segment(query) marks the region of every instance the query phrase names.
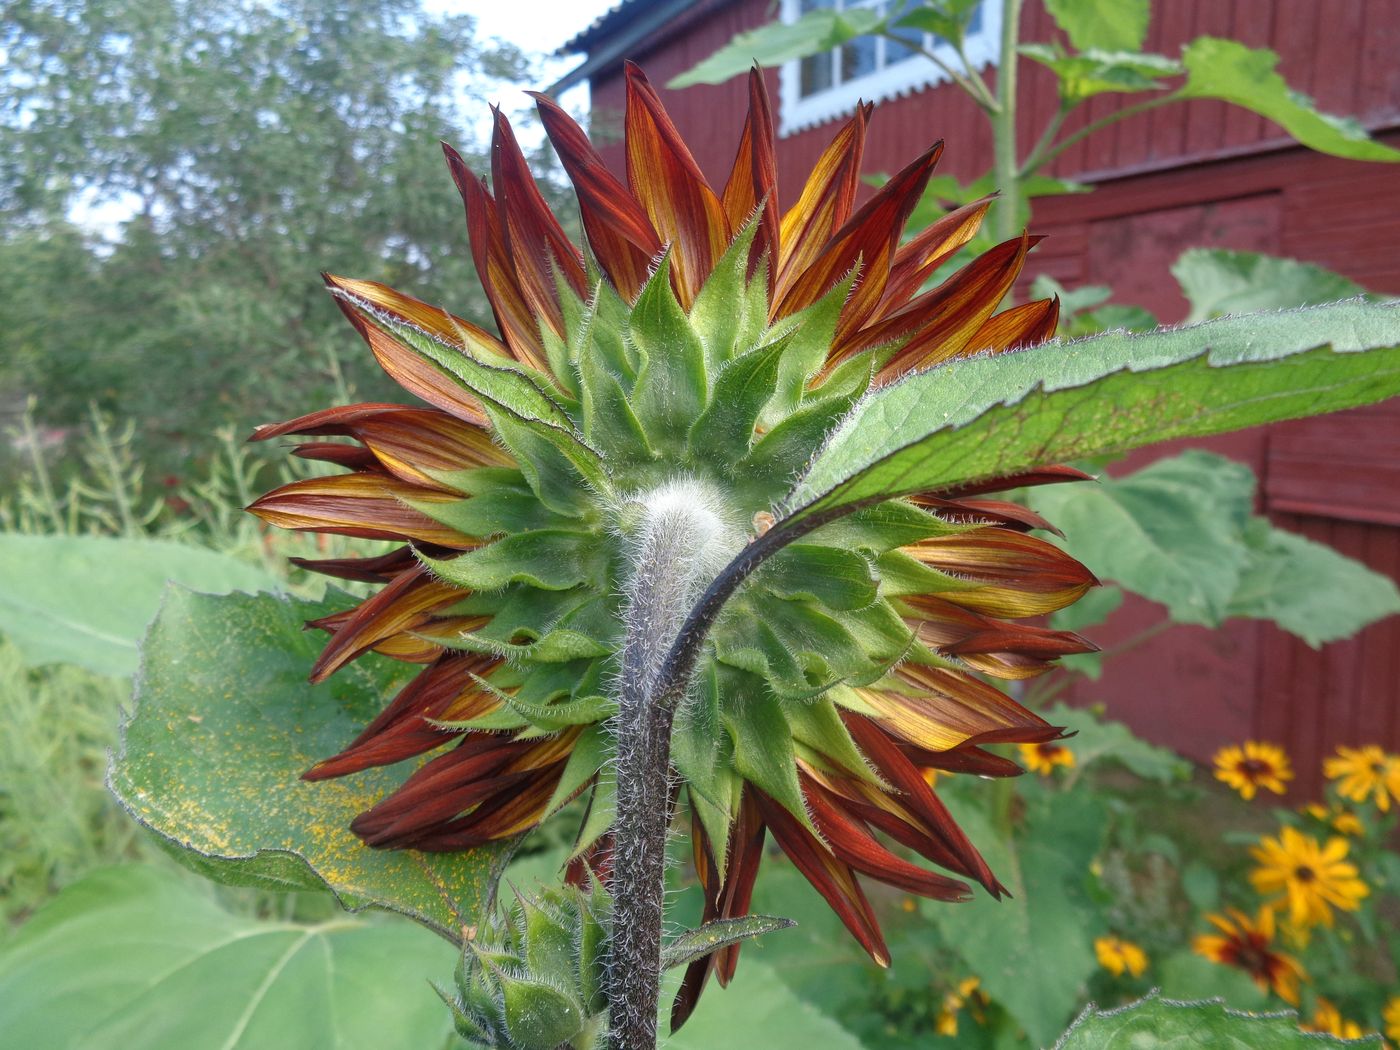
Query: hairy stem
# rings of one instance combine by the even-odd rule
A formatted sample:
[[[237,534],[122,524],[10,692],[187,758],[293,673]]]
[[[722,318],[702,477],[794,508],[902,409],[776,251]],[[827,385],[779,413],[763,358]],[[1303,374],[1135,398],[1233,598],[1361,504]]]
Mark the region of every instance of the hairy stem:
[[[1006,241],[1017,235],[1016,225],[1022,197],[1016,134],[1016,116],[1019,28],[1023,0],[1003,0],[1002,30],[1000,60],[997,78],[997,109],[992,118],[994,133],[994,167],[995,183],[1001,195],[994,212],[995,234],[998,241]]]
[[[617,747],[615,841],[610,886],[614,901],[608,982],[612,1050],[651,1050],[656,1046],[667,834],[670,816],[670,737],[676,708],[689,685],[689,673],[658,690],[658,680],[668,652],[691,610],[692,602],[714,575],[716,553],[727,554],[724,521],[688,486],[678,486],[642,500],[647,509],[634,554],[634,573],[629,585],[616,733]]]

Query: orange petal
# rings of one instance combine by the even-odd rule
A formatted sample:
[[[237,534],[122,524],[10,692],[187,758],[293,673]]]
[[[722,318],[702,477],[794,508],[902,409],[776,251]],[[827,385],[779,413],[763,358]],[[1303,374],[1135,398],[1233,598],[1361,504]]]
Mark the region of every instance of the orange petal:
[[[1053,338],[1058,324],[1059,312],[1058,296],[1045,300],[1037,300],[1016,306],[992,316],[977,331],[962,350],[964,356],[984,351],[1000,352],[1038,345]]]
[[[1034,239],[1024,236],[994,247],[964,267],[937,288],[915,299],[906,310],[921,313],[924,322],[877,375],[877,381],[888,381],[909,370],[926,368],[959,354],[991,315],[1014,283]]]
[[[987,197],[948,212],[898,249],[892,266],[880,312],[885,314],[906,304],[939,266],[969,242],[979,229],[994,198]]]
[[[765,255],[769,258],[768,278],[770,296],[775,278],[773,263],[776,254],[779,232],[778,194],[774,131],[770,102],[762,71],[756,66],[749,73],[749,109],[735,160],[720,200],[732,229],[740,229],[758,207],[763,207],[752,248],[750,274]]]
[[[993,615],[1018,618],[1048,614],[1073,603],[1099,582],[1086,567],[1055,545],[1028,534],[1001,528],[988,528],[923,540],[901,550],[923,563],[963,581],[985,585],[969,589],[940,592],[940,598],[958,605]]]
[[[625,63],[627,95],[625,122],[626,167],[629,187],[663,242],[672,244],[673,275],[679,300],[688,308],[728,244],[733,232],[720,200],[713,192],[647,78],[636,65],[630,62]]]
[[[529,92],[536,101],[541,121],[577,194],[584,229],[591,249],[618,292],[629,300],[635,298],[647,281],[653,259],[661,252],[662,244],[642,207],[607,167],[576,122],[560,107],[542,93]]]
[[[943,148],[940,141],[894,176],[846,223],[803,271],[791,274],[791,281],[774,316],[787,316],[815,302],[856,266],[860,266],[859,280],[843,312],[837,334],[838,339],[858,327],[876,307],[884,291],[890,263],[905,223],[923,191]]]
[[[439,523],[403,502],[450,502],[441,491],[419,487],[386,475],[359,473],[307,479],[279,487],[256,500],[247,509],[270,524],[290,530],[324,532],[361,537],[420,541],[460,550],[478,546],[477,541]]]
[[[785,296],[789,287],[815,260],[837,229],[845,224],[850,215],[858,187],[866,129],[874,105],[858,105],[853,117],[840,131],[817,161],[796,204],[783,215],[780,228],[780,250],[774,294],[774,303]]]
[[[1058,738],[1059,731],[999,690],[968,675],[949,669],[909,664],[898,670],[899,688],[859,688],[856,693],[877,713],[880,723],[902,739],[928,751],[941,752],[967,745],[1006,742],[1036,742]]]

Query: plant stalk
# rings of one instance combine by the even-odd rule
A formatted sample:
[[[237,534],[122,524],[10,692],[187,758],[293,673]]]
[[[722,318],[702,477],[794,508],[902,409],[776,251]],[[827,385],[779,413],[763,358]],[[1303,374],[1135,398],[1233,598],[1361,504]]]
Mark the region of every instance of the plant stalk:
[[[993,125],[994,165],[995,184],[1001,195],[994,212],[994,232],[999,243],[1017,236],[1017,217],[1021,209],[1022,189],[1017,151],[1016,114],[1019,29],[1023,0],[1003,0],[1000,58],[996,86],[998,107],[989,116]]]

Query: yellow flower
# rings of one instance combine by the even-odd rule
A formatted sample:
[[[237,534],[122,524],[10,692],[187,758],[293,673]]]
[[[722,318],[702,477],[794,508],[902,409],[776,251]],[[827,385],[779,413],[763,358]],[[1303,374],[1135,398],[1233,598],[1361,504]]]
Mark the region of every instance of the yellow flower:
[[[1255,741],[1246,741],[1240,746],[1229,746],[1221,748],[1214,757],[1215,777],[1235,790],[1246,800],[1252,800],[1260,787],[1281,795],[1287,790],[1285,782],[1294,778],[1288,756],[1276,745]]]
[[[1400,799],[1400,755],[1387,754],[1377,745],[1367,745],[1359,749],[1337,747],[1337,756],[1324,760],[1324,774],[1331,780],[1338,781],[1337,790],[1342,797],[1360,803],[1373,796],[1376,805],[1381,812],[1388,812],[1392,799]]]
[[[1272,991],[1287,1003],[1297,1006],[1299,982],[1307,979],[1306,973],[1293,957],[1272,949],[1276,928],[1273,910],[1264,906],[1254,919],[1234,909],[1228,909],[1228,916],[1209,914],[1206,918],[1220,933],[1198,935],[1193,941],[1193,951],[1219,964],[1234,966],[1247,972],[1260,988]]]
[[[1385,1026],[1385,1033],[1389,1039],[1400,1043],[1400,994],[1389,999],[1383,1009],[1383,1019]]]
[[[1317,924],[1332,926],[1332,907],[1350,911],[1358,909],[1360,901],[1369,894],[1369,888],[1359,879],[1356,867],[1345,859],[1349,846],[1343,838],[1330,838],[1325,846],[1319,846],[1318,840],[1285,826],[1277,839],[1266,836],[1250,852],[1261,865],[1250,874],[1251,882],[1259,894],[1283,893],[1271,906],[1287,902],[1290,922],[1301,929]]]
[[[1300,1024],[1300,1028],[1310,1031],[1330,1034],[1345,1039],[1357,1039],[1367,1034],[1357,1022],[1343,1018],[1335,1005],[1325,998],[1319,997],[1313,1017],[1309,1023]]]
[[[1025,743],[1019,745],[1022,762],[1031,770],[1041,775],[1046,776],[1052,775],[1056,766],[1071,768],[1075,765],[1074,754],[1067,748],[1051,742]]]
[[[954,1036],[958,1034],[958,1012],[965,1006],[970,1006],[974,1019],[980,1024],[982,1020],[981,1007],[988,1002],[986,995],[980,989],[980,979],[972,975],[960,982],[956,990],[945,995],[942,1006],[935,1020],[935,1030],[939,1035]]]
[[[1106,935],[1097,938],[1093,944],[1099,963],[1114,976],[1121,976],[1126,970],[1132,977],[1138,977],[1145,971],[1148,961],[1145,953],[1140,946],[1130,941],[1123,940],[1113,935]]]
[[[1326,822],[1338,833],[1353,837],[1359,837],[1365,834],[1365,827],[1355,812],[1344,807],[1334,804],[1328,807],[1318,803],[1309,803],[1299,811],[1319,821]]]

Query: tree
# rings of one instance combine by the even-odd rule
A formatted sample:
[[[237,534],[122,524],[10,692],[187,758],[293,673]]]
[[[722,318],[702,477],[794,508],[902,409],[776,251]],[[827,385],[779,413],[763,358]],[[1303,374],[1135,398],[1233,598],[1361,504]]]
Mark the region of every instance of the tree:
[[[8,274],[3,387],[39,394],[41,417],[59,425],[77,420],[89,402],[142,421],[149,455],[162,446],[186,455],[216,421],[250,424],[313,405],[347,383],[374,394],[389,393],[370,363],[333,357],[340,320],[316,278],[316,270],[389,277],[430,300],[451,299],[469,318],[487,313],[466,249],[461,207],[444,175],[436,141],[447,139],[472,154],[459,106],[496,79],[518,77],[525,58],[512,48],[476,41],[469,16],[430,17],[416,0],[294,0],[276,5],[244,0],[214,6],[185,0],[15,0],[2,5],[0,44],[6,59],[0,120],[0,272]],[[115,203],[131,212],[111,241],[76,228],[65,217],[76,207]],[[271,374],[302,379],[268,384]]]

